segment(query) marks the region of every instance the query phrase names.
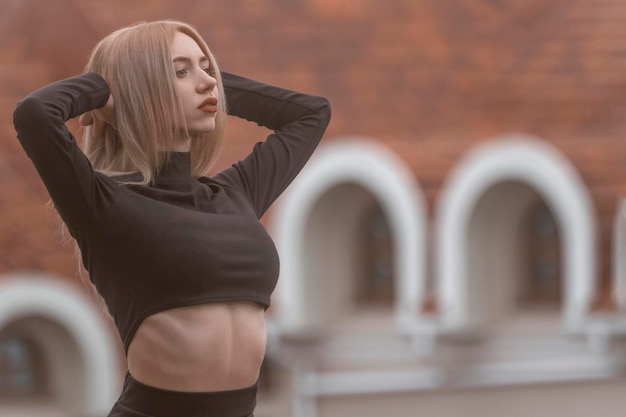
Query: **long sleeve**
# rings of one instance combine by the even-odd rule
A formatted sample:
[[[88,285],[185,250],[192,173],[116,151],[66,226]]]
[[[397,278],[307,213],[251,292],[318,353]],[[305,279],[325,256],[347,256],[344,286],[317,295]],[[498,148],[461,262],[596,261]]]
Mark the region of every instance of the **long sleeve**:
[[[331,113],[329,103],[325,98],[297,92],[265,84],[242,77],[223,72],[222,76],[229,107],[229,114],[251,121],[275,131],[262,142],[257,143],[249,155],[229,168],[217,174],[214,178],[243,190],[254,207],[258,218],[262,215],[298,174],[313,152],[321,139],[330,120]]]
[[[82,152],[65,124],[66,121],[88,111],[104,106],[110,94],[106,82],[96,73],[87,73],[51,84],[28,95],[17,106],[13,114],[14,124],[18,139],[37,170],[49,193],[56,208],[72,233],[89,225],[91,220],[97,215],[97,203],[94,199],[109,196],[113,191],[109,182],[103,180],[104,176],[95,172],[86,156]]]

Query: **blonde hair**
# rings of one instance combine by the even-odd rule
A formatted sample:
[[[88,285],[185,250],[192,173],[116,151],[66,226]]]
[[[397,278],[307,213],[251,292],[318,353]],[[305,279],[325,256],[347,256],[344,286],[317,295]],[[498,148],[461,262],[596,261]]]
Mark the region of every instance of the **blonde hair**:
[[[137,183],[148,184],[166,161],[168,153],[160,151],[175,149],[177,142],[191,139],[191,150],[192,176],[204,176],[215,160],[223,143],[226,118],[226,103],[221,76],[215,58],[196,29],[190,25],[177,21],[166,20],[153,22],[143,22],[115,31],[99,42],[93,50],[85,71],[99,73],[107,82],[114,101],[117,130],[107,125],[102,138],[94,138],[91,129],[85,129],[83,149],[95,169],[109,175],[134,172],[140,172],[143,179]],[[219,98],[215,130],[208,132],[188,132],[184,116],[182,104],[174,86],[175,75],[170,46],[177,31],[191,37],[209,59],[215,73]]]

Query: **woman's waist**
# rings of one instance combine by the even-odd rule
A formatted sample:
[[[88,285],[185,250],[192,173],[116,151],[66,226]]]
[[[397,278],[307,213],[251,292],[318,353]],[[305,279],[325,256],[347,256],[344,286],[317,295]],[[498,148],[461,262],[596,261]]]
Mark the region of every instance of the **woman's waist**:
[[[142,322],[131,342],[127,353],[129,370],[136,379],[148,385],[160,388],[183,391],[218,391],[249,387],[257,381],[260,368],[265,354],[266,340],[264,309],[254,303],[233,303],[207,304],[167,310],[148,317]]]
[[[224,391],[198,392],[185,392],[160,389],[142,383],[134,378],[131,374],[127,372],[122,394],[113,409],[128,409],[138,412],[142,415],[158,417],[184,416],[189,417],[233,417],[252,416],[256,403],[256,396],[258,388],[258,383],[247,388]]]

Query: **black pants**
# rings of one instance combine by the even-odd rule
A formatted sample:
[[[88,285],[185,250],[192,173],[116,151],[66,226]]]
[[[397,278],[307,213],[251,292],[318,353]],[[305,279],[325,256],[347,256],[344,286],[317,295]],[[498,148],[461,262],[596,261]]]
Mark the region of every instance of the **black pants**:
[[[251,417],[256,404],[256,398],[258,383],[251,387],[229,391],[205,392],[185,392],[171,391],[153,387],[143,384],[127,373],[122,393],[119,399],[113,407],[108,417]]]

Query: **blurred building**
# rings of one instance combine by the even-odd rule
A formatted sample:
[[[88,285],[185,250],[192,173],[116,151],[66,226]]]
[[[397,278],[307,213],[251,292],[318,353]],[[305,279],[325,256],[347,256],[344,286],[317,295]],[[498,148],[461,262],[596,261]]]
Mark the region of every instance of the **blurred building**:
[[[30,91],[52,81],[79,73],[96,41],[118,27],[142,20],[177,18],[196,25],[215,52],[223,70],[329,97],[334,116],[321,148],[264,220],[281,251],[281,278],[269,313],[269,343],[256,416],[338,417],[345,416],[621,416],[626,406],[626,314],[626,209],[621,200],[626,193],[626,25],[626,3],[614,0],[361,0],[243,0],[224,2],[172,1],[0,0],[0,390],[0,417],[104,416],[118,395],[125,361],[114,328],[78,275],[72,245],[62,245],[57,233],[58,221],[47,204],[47,193],[15,138],[10,116],[17,101]],[[215,171],[245,155],[267,132],[237,120],[230,120],[229,141]]]

